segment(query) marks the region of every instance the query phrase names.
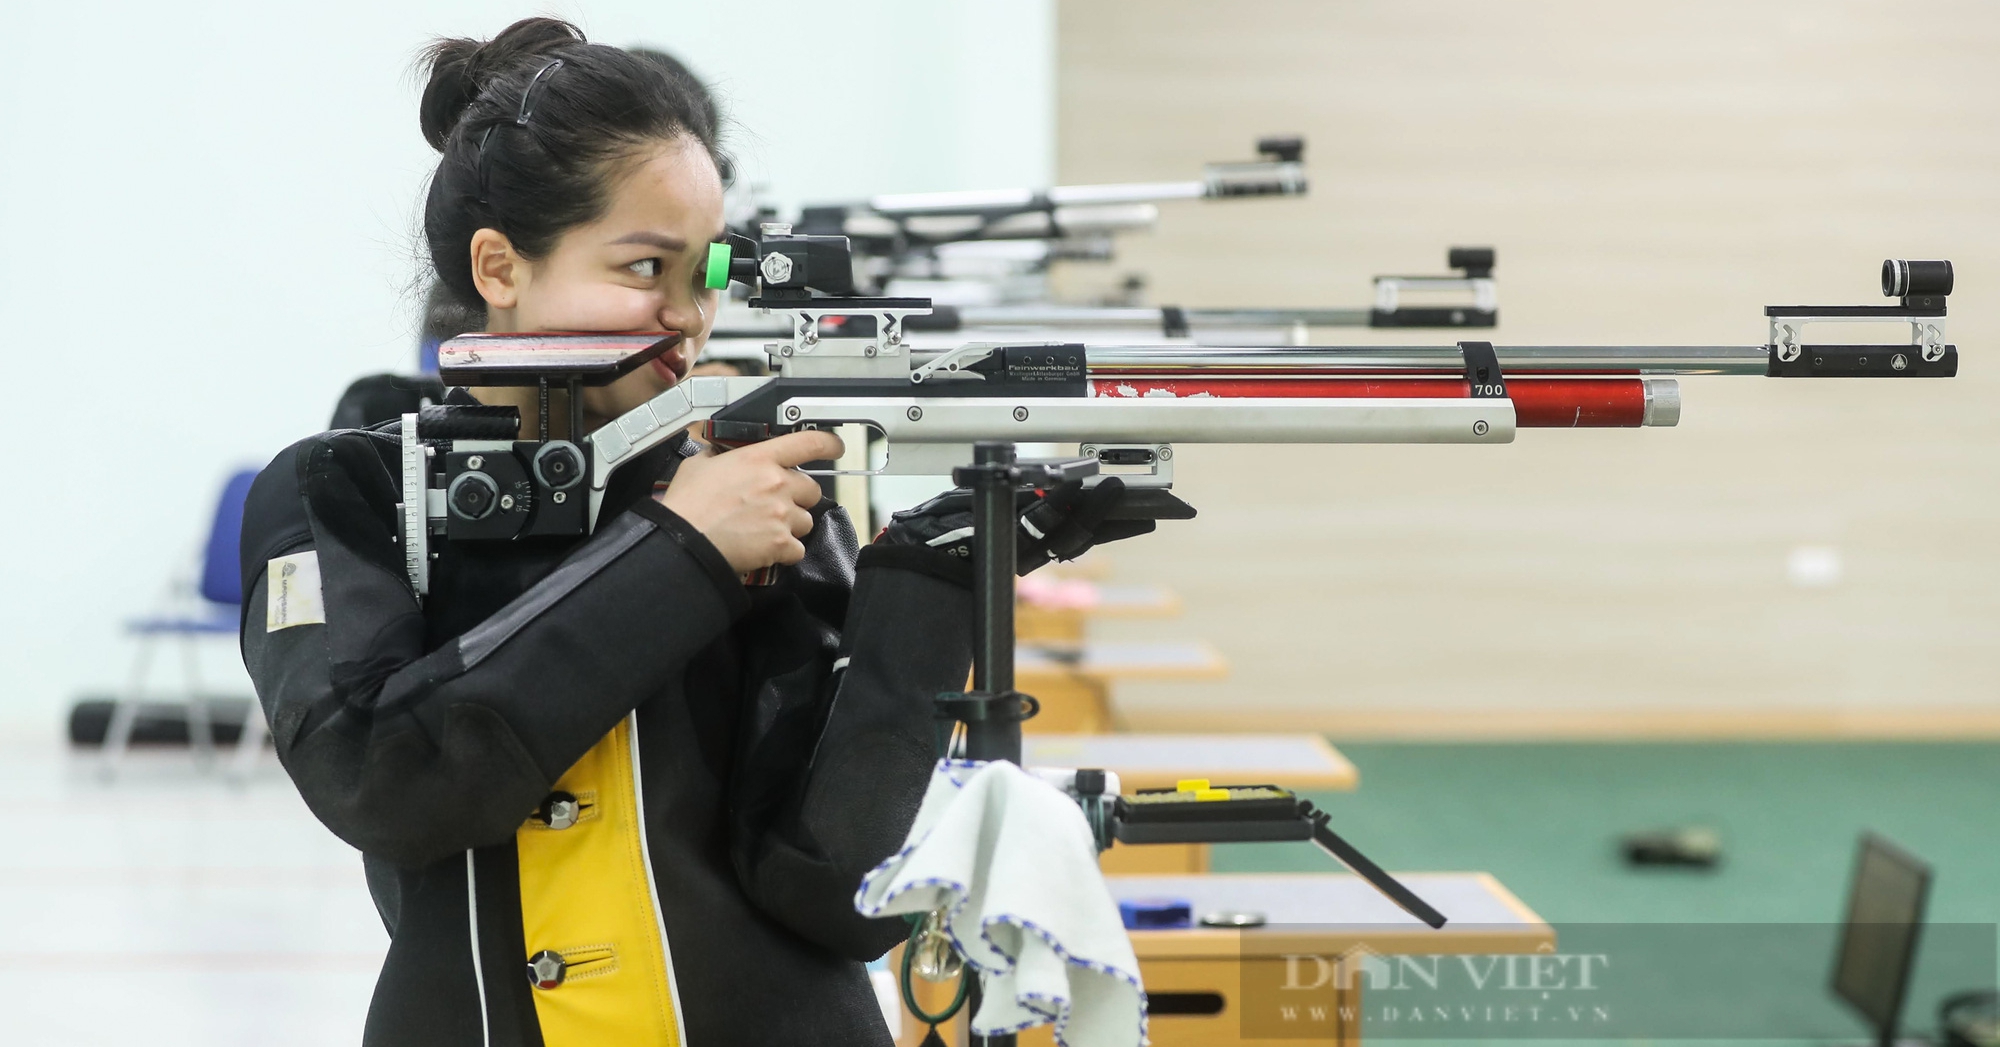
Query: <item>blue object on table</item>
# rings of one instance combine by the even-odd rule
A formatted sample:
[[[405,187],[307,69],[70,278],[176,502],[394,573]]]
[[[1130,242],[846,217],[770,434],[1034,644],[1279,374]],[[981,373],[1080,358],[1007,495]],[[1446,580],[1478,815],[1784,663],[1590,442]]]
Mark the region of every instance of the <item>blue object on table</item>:
[[[1192,926],[1192,909],[1190,901],[1174,898],[1138,898],[1118,901],[1123,925],[1129,930],[1167,929],[1186,928]]]

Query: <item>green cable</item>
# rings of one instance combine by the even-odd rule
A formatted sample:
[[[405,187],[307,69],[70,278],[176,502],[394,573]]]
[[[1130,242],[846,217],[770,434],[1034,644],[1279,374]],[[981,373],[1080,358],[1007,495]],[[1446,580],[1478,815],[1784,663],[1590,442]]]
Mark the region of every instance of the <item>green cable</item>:
[[[733,248],[727,243],[713,241],[710,245],[704,275],[704,282],[707,289],[725,290],[729,283],[729,271]]]
[[[920,1021],[933,1027],[951,1019],[963,1005],[969,993],[970,979],[972,972],[969,965],[962,967],[958,988],[953,1000],[941,1013],[933,1015],[923,1010],[917,1002],[914,995],[911,966],[916,944],[915,933],[906,943],[901,965],[900,987],[905,1006]]]

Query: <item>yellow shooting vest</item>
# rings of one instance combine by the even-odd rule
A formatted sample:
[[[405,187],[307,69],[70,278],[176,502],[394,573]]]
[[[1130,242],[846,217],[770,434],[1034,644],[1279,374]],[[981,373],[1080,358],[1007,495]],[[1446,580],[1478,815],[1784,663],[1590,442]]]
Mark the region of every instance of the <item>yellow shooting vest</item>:
[[[574,824],[558,829],[532,818],[517,831],[521,910],[528,961],[546,950],[559,954],[565,963],[560,984],[531,990],[545,1047],[597,1047],[608,1044],[679,1047],[682,1016],[644,832],[635,712],[615,727],[558,780],[554,790],[575,796],[580,811]]]

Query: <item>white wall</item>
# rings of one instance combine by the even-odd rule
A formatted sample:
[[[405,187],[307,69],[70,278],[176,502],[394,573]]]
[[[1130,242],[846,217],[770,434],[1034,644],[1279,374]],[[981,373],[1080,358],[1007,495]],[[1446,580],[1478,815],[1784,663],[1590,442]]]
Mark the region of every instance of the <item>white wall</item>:
[[[1996,341],[2000,339],[2000,4],[1960,0],[1909,6],[1827,0],[1489,3],[1482,0],[1261,0],[1216,17],[1212,0],[1064,0],[1059,7],[1059,177],[1064,182],[1173,176],[1266,130],[1304,133],[1313,184],[1306,198],[1165,209],[1158,234],[1122,244],[1118,268],[1148,272],[1156,300],[1187,305],[1360,305],[1374,273],[1436,272],[1448,243],[1496,245],[1503,344],[1761,344],[1766,304],[1878,303],[1881,258],[1951,258],[1958,268],[1948,332],[1964,353],[1954,381],[1823,382],[1691,377],[1679,427],[1624,431],[1524,430],[1509,447],[1187,447],[1175,458],[1177,487],[1202,516],[1110,550],[1121,576],[1171,584],[1188,604],[1180,622],[1106,624],[1108,633],[1204,637],[1232,660],[1225,683],[1120,685],[1119,704],[1135,726],[1310,726],[1338,733],[1959,731],[2000,732],[2000,454]],[[1833,548],[1846,568],[1831,584],[1799,584],[1794,554]],[[1326,331],[1329,344],[1450,342],[1441,332]]]
[[[413,355],[418,191],[435,158],[417,131],[414,53],[434,35],[490,36],[518,16],[542,12],[575,19],[595,41],[670,49],[712,82],[735,123],[730,142],[748,180],[768,182],[780,201],[1047,182],[1053,169],[1052,0],[877,0],[717,3],[569,2],[542,8],[429,0],[308,5],[192,0],[173,4],[46,2],[10,5],[10,54],[0,69],[0,343],[14,388],[9,433],[18,459],[54,482],[17,484],[0,522],[0,726],[46,728],[74,693],[116,684],[128,656],[119,622],[146,610],[198,547],[222,477],[323,426],[341,389],[358,374],[408,367]],[[220,643],[212,664],[240,686],[232,643]]]

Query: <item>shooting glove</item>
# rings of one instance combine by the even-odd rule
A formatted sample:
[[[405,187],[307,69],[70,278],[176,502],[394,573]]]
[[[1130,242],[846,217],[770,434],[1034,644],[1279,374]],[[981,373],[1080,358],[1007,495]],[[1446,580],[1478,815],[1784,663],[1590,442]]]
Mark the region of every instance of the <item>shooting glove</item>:
[[[1142,501],[1119,477],[1109,476],[1087,490],[1080,479],[1052,489],[1018,492],[1017,511],[1020,527],[1016,540],[1018,574],[1024,575],[1052,560],[1074,560],[1093,546],[1153,532],[1157,520],[1193,518],[1193,508],[1165,491],[1146,490]],[[973,555],[974,524],[971,492],[961,487],[894,515],[878,540],[884,544],[929,546],[970,562]]]

